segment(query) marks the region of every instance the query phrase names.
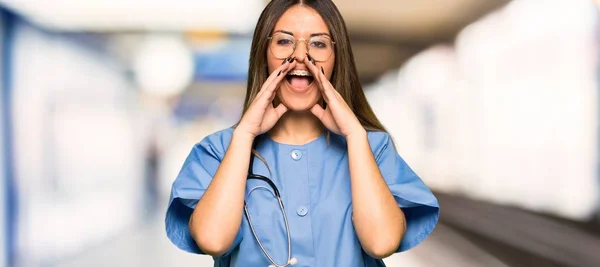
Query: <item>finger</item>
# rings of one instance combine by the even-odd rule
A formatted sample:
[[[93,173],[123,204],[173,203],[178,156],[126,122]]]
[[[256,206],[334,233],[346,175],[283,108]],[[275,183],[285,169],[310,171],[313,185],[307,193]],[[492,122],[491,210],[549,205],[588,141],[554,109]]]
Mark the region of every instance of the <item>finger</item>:
[[[270,129],[282,116],[288,109],[282,104],[281,104],[276,108],[274,108],[273,105],[268,105],[266,110],[263,116],[262,126],[261,127],[269,128]]]
[[[313,76],[314,82],[316,82],[321,94],[326,102],[330,101],[329,100],[328,95],[327,93],[326,95],[325,88],[323,85],[323,76],[320,75],[319,67],[317,66],[315,62],[310,56],[310,55],[306,54],[306,60],[309,62],[305,62],[305,64],[310,72],[311,72]]]
[[[321,120],[325,113],[325,111],[319,104],[315,104],[310,110],[315,116]]]
[[[296,66],[296,62],[293,62],[288,64],[287,63],[288,67],[284,69],[283,69],[279,76],[275,78],[270,85],[261,92],[259,93],[260,95],[256,97],[256,101],[259,101],[260,105],[264,107],[267,105],[271,105],[272,108],[272,102],[276,95],[276,89],[280,87],[279,86],[280,82],[284,79],[285,75]]]
[[[256,96],[255,99],[260,99],[262,95],[263,95],[267,88],[270,88],[271,85],[278,85],[281,81],[282,79],[289,70],[295,66],[295,63],[291,63],[287,58],[282,65],[275,69],[263,84],[259,92]]]
[[[332,96],[330,91],[335,90],[327,78],[324,73],[323,67],[318,66],[314,60],[307,53],[305,58],[309,61],[305,63],[305,64],[309,70],[313,74],[313,78],[317,81],[319,89],[320,89],[325,100],[328,101]]]
[[[319,74],[319,69],[314,60],[306,52],[306,58],[305,56],[306,61],[304,62],[307,67],[312,74],[314,79],[320,84],[321,84],[321,78]],[[324,88],[320,88],[321,90]]]
[[[268,86],[265,90],[267,95],[268,93],[270,98],[271,94],[270,93],[274,92],[276,88],[278,88],[281,81],[285,78],[287,74],[290,70],[294,69],[297,64],[295,60],[291,63],[286,64],[287,68],[282,69],[278,76],[276,76],[274,80]]]
[[[324,109],[319,105],[314,105],[311,109],[311,113],[312,113],[329,129],[335,132],[339,132],[339,130],[329,108]]]
[[[323,89],[323,92],[328,100],[329,102],[333,97],[333,99],[337,99],[339,100],[341,96],[333,86],[324,73],[324,71],[322,67],[320,67],[320,70],[317,75],[318,75],[320,83]]]
[[[322,90],[328,89],[330,88],[325,87],[326,84],[330,84],[328,78],[324,75],[324,71],[322,66],[318,66],[314,60],[313,60],[307,52],[306,57],[309,62],[307,63],[306,64],[309,69],[313,75],[314,79],[318,82],[321,87]]]
[[[318,79],[323,87],[323,90],[328,90],[330,89],[335,90],[329,80],[326,76],[324,72],[324,70],[322,66],[319,66],[317,72],[317,76],[320,78]]]
[[[282,70],[279,76],[274,79],[270,84],[257,95],[256,100],[262,101],[264,104],[271,103],[275,97],[275,92],[281,82],[284,78],[287,73],[294,68],[296,63],[292,62],[294,63],[291,63],[287,64],[288,67]]]
[[[268,87],[281,73],[282,72],[289,67],[290,63],[290,59],[288,58],[286,58],[283,62],[281,66],[277,67],[269,76],[263,85],[261,89],[261,90]]]
[[[275,110],[276,115],[277,113],[278,118],[282,118],[281,117],[284,113],[288,111],[288,108],[283,104],[279,104]]]

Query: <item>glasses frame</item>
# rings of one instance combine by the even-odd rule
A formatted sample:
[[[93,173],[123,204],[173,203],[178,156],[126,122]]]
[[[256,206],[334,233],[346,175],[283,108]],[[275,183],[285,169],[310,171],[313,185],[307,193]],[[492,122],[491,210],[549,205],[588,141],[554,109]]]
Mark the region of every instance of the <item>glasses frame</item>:
[[[318,60],[314,59],[315,58],[311,56],[315,62],[324,62],[328,60],[334,53],[335,51],[334,47],[336,43],[330,36],[326,35],[321,35],[315,36],[308,38],[308,40],[305,38],[296,38],[292,35],[291,35],[284,33],[275,33],[267,38],[269,41],[268,49],[269,51],[275,58],[280,59],[284,59],[294,54],[297,47],[298,43],[303,42],[305,43],[306,49],[308,54],[310,55],[310,49],[308,43],[309,40],[314,37],[324,37],[330,40],[332,45],[332,52],[326,59],[322,60]],[[279,34],[289,36],[294,39],[294,45],[291,54],[286,57],[278,57],[272,52],[271,47],[271,43],[275,34]]]

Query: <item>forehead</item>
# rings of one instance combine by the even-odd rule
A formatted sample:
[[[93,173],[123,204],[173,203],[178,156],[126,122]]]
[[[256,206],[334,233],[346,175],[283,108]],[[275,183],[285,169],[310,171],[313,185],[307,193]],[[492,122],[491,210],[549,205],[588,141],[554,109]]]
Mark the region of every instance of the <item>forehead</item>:
[[[313,9],[304,5],[295,5],[287,10],[276,23],[274,31],[282,30],[292,32],[296,37],[303,36],[308,36],[312,33],[329,33],[328,27],[322,17]]]

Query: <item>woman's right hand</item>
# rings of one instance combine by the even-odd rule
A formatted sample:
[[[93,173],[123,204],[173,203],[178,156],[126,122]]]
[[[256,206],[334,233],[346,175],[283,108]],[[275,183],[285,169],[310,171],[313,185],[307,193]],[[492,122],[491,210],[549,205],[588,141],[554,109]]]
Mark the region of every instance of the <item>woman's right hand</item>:
[[[273,71],[267,79],[243,116],[236,128],[240,133],[248,134],[253,138],[270,130],[288,109],[285,105],[280,104],[275,108],[272,102],[276,95],[276,91],[279,87],[280,82],[285,78],[286,74],[296,66],[296,62],[293,59],[287,60],[282,65]]]

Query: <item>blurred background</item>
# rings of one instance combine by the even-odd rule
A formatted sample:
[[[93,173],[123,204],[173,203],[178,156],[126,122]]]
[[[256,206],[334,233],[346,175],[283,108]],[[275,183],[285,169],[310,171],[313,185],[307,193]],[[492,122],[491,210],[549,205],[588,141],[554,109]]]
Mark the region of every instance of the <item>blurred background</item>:
[[[252,31],[266,0],[175,1],[93,0],[0,0],[0,230],[0,266],[20,267],[139,266],[212,266],[211,257],[187,254],[172,246],[164,234],[164,216],[170,187],[191,147],[206,135],[234,124],[241,114]],[[432,235],[418,248],[386,259],[387,266],[600,266],[599,89],[599,0],[421,0],[378,0],[364,1],[336,0],[347,23],[360,76],[371,104],[394,138],[400,154],[435,192],[441,204],[441,221]]]

